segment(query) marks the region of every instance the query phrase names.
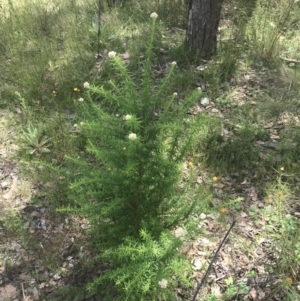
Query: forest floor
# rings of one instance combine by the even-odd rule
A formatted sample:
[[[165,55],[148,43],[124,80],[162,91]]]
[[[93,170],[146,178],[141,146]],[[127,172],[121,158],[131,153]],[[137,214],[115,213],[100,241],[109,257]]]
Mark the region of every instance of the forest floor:
[[[1,117],[0,132],[0,185],[1,189],[0,202],[1,217],[0,222],[0,300],[56,300],[58,288],[71,284],[84,283],[86,276],[82,270],[82,263],[91,256],[91,252],[83,247],[83,242],[86,238],[82,232],[88,223],[84,220],[59,215],[50,208],[47,196],[47,190],[53,183],[33,183],[22,170],[22,162],[18,162],[16,154],[19,149],[16,139],[16,129],[21,112],[4,109],[0,113]],[[188,255],[194,270],[195,289],[205,273],[209,262],[231,224],[235,221],[235,225],[212,267],[207,280],[199,294],[201,300],[210,294],[219,297],[224,295],[235,300],[264,300],[275,287],[283,283],[284,279],[270,277],[266,266],[272,266],[276,254],[269,229],[273,225],[272,218],[276,209],[276,196],[281,197],[280,193],[284,188],[278,187],[268,195],[262,189],[265,185],[258,184],[256,170],[243,170],[222,176],[212,174],[202,168],[201,164],[195,163],[193,167],[198,174],[197,183],[210,186],[213,194],[212,203],[221,208],[219,213],[193,212],[193,218],[199,218],[199,237],[186,237],[187,232],[181,227],[175,229],[175,235],[181,236],[184,241],[182,252]],[[257,102],[252,100],[255,93],[259,94],[265,82],[273,82],[277,89],[279,85],[278,79],[267,77],[265,71],[259,79],[256,74],[247,73],[239,76],[238,82],[233,81],[232,86],[235,92],[225,108],[217,109],[214,100],[210,99],[208,105],[204,106],[200,104],[191,110],[191,114],[210,114],[218,116],[229,123],[232,107],[239,108],[247,103],[254,107],[257,106]],[[260,150],[259,156],[265,156],[280,144],[278,131],[282,131],[293,116],[289,114],[283,114],[276,121],[262,125],[270,132],[270,142],[255,141],[254,145]],[[289,204],[291,211],[285,213],[299,217],[299,199],[293,197]],[[191,293],[177,287],[177,300],[191,300]],[[101,296],[94,296],[86,300],[101,300]],[[264,181],[269,183],[270,177],[266,174]],[[278,161],[278,173],[280,173],[280,157]],[[229,130],[224,129],[226,135],[230,135]],[[300,284],[296,282],[297,288],[300,292]],[[186,169],[188,173],[188,163]]]
[[[231,37],[239,10],[242,1],[236,1],[237,5],[227,4],[224,8],[224,16],[220,28],[219,54],[211,61],[195,66],[187,60],[185,53],[177,52],[184,39],[185,29],[169,26],[161,29],[160,58],[163,66],[154,66],[154,76],[159,80],[165,75],[168,65],[175,57],[182,61],[177,65],[178,97],[204,84],[194,79],[201,77],[205,81],[206,93],[190,111],[188,116],[210,115],[211,128],[207,127],[213,140],[200,141],[184,164],[184,173],[187,177],[191,170],[197,175],[195,185],[202,185],[212,193],[210,208],[203,212],[193,212],[190,218],[198,222],[198,234],[191,234],[182,226],[173,230],[184,242],[181,252],[187,255],[193,269],[192,280],[195,286],[188,291],[180,286],[176,287],[176,301],[189,301],[203,278],[214,255],[230,226],[235,223],[233,228],[215,260],[197,299],[203,301],[229,300],[250,301],[298,301],[300,294],[300,266],[300,243],[294,241],[299,235],[300,202],[299,193],[299,146],[300,142],[299,93],[299,43],[300,29],[295,21],[290,33],[276,29],[272,22],[266,21],[263,29],[260,22],[262,14],[254,18],[253,37],[250,33],[240,40]],[[38,181],[33,176],[36,170],[43,167],[24,159],[20,136],[26,122],[50,122],[60,104],[68,106],[75,96],[74,85],[86,79],[101,78],[102,61],[91,71],[94,55],[85,48],[96,48],[97,22],[90,24],[95,12],[85,20],[82,6],[72,6],[73,1],[59,2],[59,7],[69,3],[58,15],[55,10],[40,9],[35,12],[29,0],[18,12],[13,10],[11,22],[3,22],[2,35],[10,47],[0,63],[9,74],[1,79],[0,100],[0,301],[25,301],[40,300],[75,301],[66,288],[70,286],[82,287],[101,272],[101,268],[95,267],[95,276],[86,271],[84,264],[95,255],[86,246],[89,239],[85,230],[89,225],[86,219],[57,212],[51,195],[58,187],[50,181]],[[131,54],[137,62],[133,67],[139,68],[148,36],[143,34],[144,21],[136,24],[131,12],[121,9],[103,16],[102,40],[104,60],[110,50],[126,52],[121,58],[130,62]],[[24,118],[24,107],[14,93],[17,89],[39,93],[36,99],[32,98],[27,110],[36,109],[29,118]],[[101,301],[101,295],[86,296],[77,291],[76,301]],[[269,42],[280,50],[280,57],[271,58],[265,52]],[[62,116],[64,129],[74,128],[71,120]],[[270,20],[281,24],[280,18],[271,11]],[[47,129],[56,130],[56,125],[49,125]],[[246,35],[244,28],[236,33]],[[285,11],[278,6],[277,14]],[[49,40],[44,38],[49,31]],[[67,37],[62,41],[62,32]],[[2,100],[2,94],[9,96]],[[87,4],[86,11],[92,10]]]

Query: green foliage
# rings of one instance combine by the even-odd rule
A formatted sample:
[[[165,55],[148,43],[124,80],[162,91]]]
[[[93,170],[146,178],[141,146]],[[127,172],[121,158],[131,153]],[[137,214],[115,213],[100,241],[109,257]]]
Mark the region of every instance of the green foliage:
[[[199,146],[203,149],[206,157],[207,163],[218,170],[225,172],[228,172],[238,170],[242,168],[248,168],[255,165],[259,157],[258,152],[253,143],[260,132],[256,127],[248,122],[237,124],[234,133],[231,137],[224,137],[222,134],[223,130],[219,120],[212,124],[208,124],[208,128],[206,136]]]
[[[186,276],[187,265],[178,254],[178,249],[181,244],[169,231],[185,221],[195,206],[206,199],[207,194],[201,193],[202,187],[194,188],[192,185],[193,173],[185,183],[181,183],[182,171],[182,163],[193,142],[193,138],[204,122],[205,118],[191,118],[189,123],[184,122],[188,109],[196,103],[201,93],[197,88],[181,102],[178,102],[172,83],[172,79],[176,63],[171,63],[164,79],[154,88],[152,77],[153,47],[155,43],[155,27],[156,21],[154,17],[143,66],[144,72],[142,80],[135,79],[129,72],[125,64],[114,51],[108,53],[109,60],[104,66],[112,71],[108,83],[101,86],[84,83],[87,93],[77,104],[77,123],[82,141],[86,141],[86,154],[77,158],[68,157],[68,178],[71,182],[69,197],[73,202],[73,207],[64,208],[60,211],[68,211],[88,216],[92,243],[99,251],[96,262],[109,262],[109,270],[89,285],[91,290],[99,290],[99,286],[108,282],[114,282],[121,300],[154,300],[160,297],[169,301],[176,280],[188,285]],[[167,289],[160,290],[157,283],[165,278],[171,286]]]
[[[24,147],[30,155],[37,154],[46,153],[50,152],[49,145],[50,147],[50,140],[43,133],[43,128],[41,124],[34,126],[30,121],[25,129],[23,129],[23,133],[20,139],[24,146]]]
[[[227,279],[225,279],[225,283],[228,285],[225,296],[225,300],[232,300],[233,297],[237,297],[237,295],[245,295],[249,292],[249,288],[247,287],[246,283],[242,282],[238,283],[234,283],[234,279],[231,277]]]
[[[179,27],[185,29],[186,27],[186,20],[187,12],[186,1],[184,0],[167,0],[159,1],[161,0],[156,0],[154,1],[146,1],[150,7],[150,11],[156,11],[164,22],[165,22],[167,26],[172,26]]]
[[[214,294],[210,294],[206,296],[205,301],[218,301],[219,300]]]
[[[36,244],[32,240],[25,225],[24,226],[24,221],[20,213],[15,211],[12,209],[7,210],[7,208],[1,208],[2,216],[1,214],[0,221],[0,225],[2,232],[5,236],[7,241],[10,239],[20,239],[19,242],[23,247],[29,250],[31,250],[35,248]],[[5,248],[6,246],[4,243],[1,247]],[[0,260],[1,262],[1,258],[0,256]]]
[[[17,213],[12,210],[11,210],[8,212],[3,214],[0,220],[1,224],[3,225],[4,231],[7,235],[8,236],[12,236],[10,237],[16,236],[19,234],[24,234],[24,229],[21,218],[18,213]]]
[[[267,233],[266,235],[272,243],[272,250],[270,250],[275,258],[264,267],[274,279],[278,279],[278,284],[268,297],[269,298],[276,297],[276,298],[290,301],[293,300],[297,300],[299,297],[295,289],[294,284],[295,280],[299,277],[300,272],[298,262],[299,243],[300,233],[300,224],[298,218],[286,213],[286,212],[291,210],[289,202],[293,197],[290,190],[291,186],[286,182],[282,182],[286,175],[284,171],[280,170],[276,185],[273,189],[270,189],[268,199],[273,201],[272,206],[267,207],[264,212],[260,212],[268,222],[265,227]],[[259,217],[259,212],[255,215]]]
[[[178,250],[182,243],[181,240],[166,232],[161,234],[160,238],[156,242],[145,230],[140,230],[140,240],[130,238],[126,238],[124,242],[116,248],[111,248],[99,255],[98,260],[114,262],[115,268],[107,271],[89,286],[89,290],[97,289],[100,284],[104,289],[107,297],[117,288],[122,293],[114,300],[158,300],[171,300],[175,298],[174,286],[176,287],[178,280],[185,286],[191,286],[188,277],[192,267],[179,255]]]
[[[230,210],[238,212],[242,207],[242,202],[244,201],[243,197],[237,197],[237,198],[230,200],[226,202],[222,203],[222,207],[229,208],[230,208]]]
[[[179,225],[184,226],[190,238],[199,228],[198,212],[216,212],[223,208],[233,215],[247,208],[247,198],[229,196],[229,200],[208,208],[207,202],[210,197],[203,186],[196,184],[206,178],[207,170],[202,174],[204,164],[213,170],[213,175],[223,174],[227,183],[228,173],[234,172],[237,177],[246,174],[246,179],[262,185],[274,174],[274,162],[282,164],[287,170],[299,171],[300,138],[298,121],[281,124],[284,129],[270,128],[271,121],[276,123],[287,112],[297,116],[299,93],[299,2],[290,0],[256,1],[236,0],[234,5],[224,6],[225,23],[221,23],[218,55],[210,62],[203,62],[180,46],[185,36],[177,27],[186,28],[186,5],[184,0],[131,0],[101,1],[101,19],[99,23],[97,12],[97,1],[8,1],[0,11],[0,65],[2,69],[0,106],[6,106],[17,94],[19,116],[23,123],[20,140],[22,148],[48,162],[30,162],[31,174],[40,182],[47,183],[47,206],[86,218],[91,248],[98,255],[86,265],[87,274],[78,268],[79,277],[71,275],[81,286],[63,292],[61,300],[81,300],[99,292],[106,295],[106,300],[175,300],[174,287],[190,287],[190,266],[180,254],[182,241],[173,236],[173,230]],[[278,284],[272,295],[279,300],[297,300],[296,282],[299,278],[300,246],[299,241],[299,221],[287,213],[288,202],[295,200],[286,186],[279,183],[273,190],[274,210],[265,220],[265,232],[260,235],[272,242],[274,260],[265,269],[277,279]],[[0,219],[6,235],[24,236],[26,231],[18,214]],[[201,117],[186,115],[190,108],[200,100],[201,93],[193,87],[205,81],[210,105],[201,111]],[[238,280],[227,278],[227,288],[222,298],[226,300],[242,298],[248,288]],[[40,259],[45,267],[55,272],[59,268],[58,251],[54,245],[50,255],[40,255]],[[251,205],[248,213],[254,224],[261,228],[262,209]],[[256,141],[273,142],[272,133],[279,135],[278,149],[258,148]],[[283,59],[285,68],[280,76],[272,69],[268,69],[265,61],[279,63],[279,56]],[[104,58],[95,63],[94,56],[97,50],[98,26],[100,26],[100,51]],[[149,13],[158,12],[155,27],[149,23]],[[94,82],[86,90],[81,86],[84,81]],[[106,54],[111,50],[127,55],[114,56]],[[211,301],[220,299],[211,294],[203,298]],[[192,164],[184,169],[182,162],[188,158]],[[215,223],[228,221],[223,213]],[[259,200],[266,191],[257,189]],[[174,58],[179,62],[177,66],[168,63]],[[41,205],[45,206],[43,197],[37,197]],[[215,117],[214,106],[222,118]],[[229,18],[225,15],[231,10],[234,15]]]
[[[236,71],[237,67],[237,62],[236,57],[238,56],[238,52],[236,47],[234,47],[235,45],[231,42],[223,43],[225,42],[219,44],[219,51],[220,63],[218,66],[217,75],[218,73],[221,82],[226,82],[230,80],[234,75]]]
[[[86,291],[85,287],[81,286],[75,286],[77,287],[71,286],[62,286],[57,289],[57,298],[55,298],[52,300],[59,301],[63,300],[66,301],[80,301],[84,299],[86,297],[90,297],[86,295]]]
[[[295,122],[290,122],[286,127],[281,136],[282,138],[282,144],[278,152],[282,157],[282,165],[287,166],[285,167],[289,168],[290,172],[294,171],[296,174],[299,170],[300,147],[300,133],[299,126],[294,123]],[[298,110],[296,111],[294,108],[295,115]]]
[[[4,75],[0,77],[5,93],[17,88],[23,92],[32,104],[36,99],[45,106],[51,98],[54,89],[60,101],[66,101],[72,93],[73,88],[79,80],[88,75],[94,62],[93,58],[96,45],[92,45],[89,30],[93,12],[83,6],[95,7],[91,2],[83,4],[75,1],[62,2],[53,0],[49,3],[45,1],[34,2],[25,0],[16,2],[8,1],[4,5],[1,11],[2,15],[0,19],[0,31],[2,38],[0,44],[0,65]]]
[[[292,29],[299,20],[299,5],[293,0],[280,0],[274,1],[258,0],[256,3],[255,9],[251,18],[247,25],[246,33],[251,41],[253,41],[256,53],[262,58],[268,61],[278,57],[280,46],[280,38],[285,35],[288,29]]]

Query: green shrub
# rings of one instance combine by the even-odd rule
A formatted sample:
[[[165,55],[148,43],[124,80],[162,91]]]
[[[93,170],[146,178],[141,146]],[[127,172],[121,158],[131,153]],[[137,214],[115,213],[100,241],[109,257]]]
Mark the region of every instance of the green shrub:
[[[293,0],[278,0],[274,1],[258,0],[252,16],[247,25],[246,33],[249,38],[249,40],[253,42],[254,48],[258,55],[265,60],[269,61],[278,57],[280,49],[280,38],[284,36],[288,30],[292,30],[299,21],[299,5]]]
[[[105,289],[100,290],[108,297],[113,291],[120,290],[126,294],[121,294],[114,300],[172,300],[176,298],[174,289],[178,284],[178,280],[185,286],[191,286],[187,276],[191,273],[191,268],[187,261],[179,254],[178,249],[182,244],[181,240],[168,233],[162,233],[159,239],[155,240],[145,231],[141,229],[140,234],[141,240],[126,237],[124,243],[115,248],[107,249],[96,259],[114,263],[114,268],[106,272],[88,287],[92,291],[100,285]],[[115,287],[113,287],[111,281],[113,281]]]
[[[264,132],[256,126],[247,121],[237,124],[231,135],[227,137],[223,135],[223,126],[220,119],[208,124],[207,127],[207,133],[203,135],[202,139],[199,142],[199,150],[202,151],[208,165],[214,169],[223,172],[234,172],[244,168],[254,168],[260,160],[259,154],[259,150],[255,147],[254,142],[259,137],[263,137]]]
[[[177,100],[177,93],[173,93],[172,78],[176,62],[171,63],[165,77],[157,87],[153,85],[152,75],[153,47],[155,40],[155,28],[156,18],[153,18],[152,27],[143,67],[144,73],[142,80],[133,78],[130,74],[125,64],[114,51],[108,53],[108,61],[105,67],[112,70],[110,80],[101,86],[96,86],[84,83],[87,93],[77,103],[77,125],[83,141],[87,141],[86,153],[76,158],[68,158],[69,165],[66,174],[70,180],[70,198],[74,205],[60,210],[74,212],[87,217],[89,221],[89,232],[92,238],[92,243],[97,249],[99,255],[95,258],[95,262],[109,263],[109,269],[88,286],[93,291],[97,291],[104,284],[108,291],[117,290],[120,300],[169,300],[174,294],[174,286],[178,280],[188,286],[188,265],[178,254],[181,243],[171,232],[174,228],[185,221],[195,206],[207,200],[206,195],[200,193],[201,187],[195,189],[191,183],[193,176],[192,167],[186,183],[182,183],[182,163],[192,143],[193,138],[205,120],[201,118],[190,118],[189,122],[184,121],[190,107],[196,103],[202,93],[198,89],[181,101]],[[168,286],[164,288],[167,280]]]

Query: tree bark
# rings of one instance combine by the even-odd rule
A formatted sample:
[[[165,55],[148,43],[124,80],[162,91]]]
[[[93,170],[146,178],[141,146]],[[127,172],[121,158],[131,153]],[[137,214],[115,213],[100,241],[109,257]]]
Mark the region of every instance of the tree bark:
[[[216,53],[217,45],[217,38],[218,28],[220,20],[221,10],[223,0],[188,0],[188,20],[185,43],[186,46],[189,51],[199,54],[203,59],[209,59]]]

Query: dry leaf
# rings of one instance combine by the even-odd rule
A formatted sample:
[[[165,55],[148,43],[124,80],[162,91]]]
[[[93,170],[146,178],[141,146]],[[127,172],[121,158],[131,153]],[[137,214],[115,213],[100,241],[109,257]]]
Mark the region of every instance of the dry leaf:
[[[222,189],[226,186],[224,184],[220,183],[216,183],[212,185],[214,186],[212,187]]]
[[[252,300],[256,300],[257,296],[257,292],[255,288],[251,288],[251,289],[248,295]]]
[[[264,300],[266,295],[263,291],[260,291],[258,295],[258,299],[256,300]]]
[[[193,269],[196,270],[200,270],[202,266],[202,262],[199,258],[195,260],[193,265]]]
[[[251,196],[252,201],[256,202],[257,200],[257,194],[254,187],[251,187],[249,193],[250,198]]]
[[[8,298],[15,298],[17,293],[17,291],[15,287],[13,285],[9,284],[4,287],[0,287],[0,300],[6,300]],[[4,299],[1,299],[2,298]]]
[[[120,57],[125,60],[130,58],[130,56],[128,52],[123,53],[125,54],[120,54]]]
[[[244,218],[248,216],[249,215],[244,212],[241,212],[240,215],[243,219]]]
[[[31,276],[24,274],[20,274],[19,277],[20,280],[28,282],[31,280]]]
[[[212,294],[217,297],[221,297],[222,295],[219,285],[215,284],[217,285],[213,285],[211,288],[211,294]]]
[[[243,179],[245,180],[240,184],[243,185],[248,184],[248,180],[247,179]]]

